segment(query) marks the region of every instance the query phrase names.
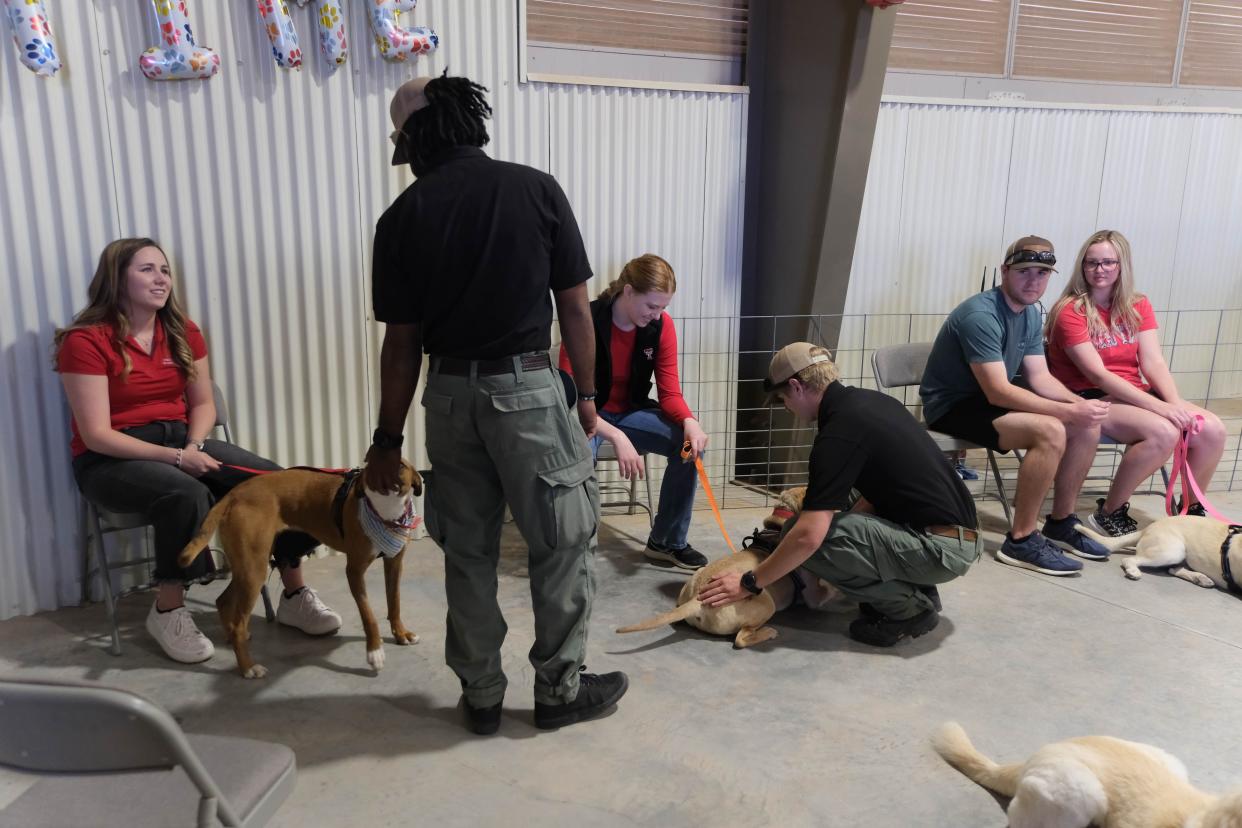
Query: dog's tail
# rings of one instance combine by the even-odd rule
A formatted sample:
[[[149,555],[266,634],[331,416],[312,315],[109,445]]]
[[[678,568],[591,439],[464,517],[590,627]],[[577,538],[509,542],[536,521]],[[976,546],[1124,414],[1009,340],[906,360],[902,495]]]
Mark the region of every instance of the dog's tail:
[[[210,541],[218,526],[225,518],[233,503],[232,495],[227,495],[211,509],[195,537],[189,541],[178,556],[178,564],[183,568],[189,567]]]
[[[1079,533],[1096,541],[1112,552],[1136,546],[1142,535],[1142,530],[1115,537],[1103,535],[1093,530],[1083,523],[1078,523],[1074,527]]]
[[[1010,798],[1015,795],[1020,774],[1023,765],[1019,763],[1004,765],[999,765],[978,751],[974,746],[961,726],[955,722],[946,722],[932,737],[932,746],[943,759],[977,784]]]
[[[692,599],[670,611],[634,625],[618,628],[617,633],[627,633],[650,630],[681,621],[697,613],[702,605],[698,599]]]

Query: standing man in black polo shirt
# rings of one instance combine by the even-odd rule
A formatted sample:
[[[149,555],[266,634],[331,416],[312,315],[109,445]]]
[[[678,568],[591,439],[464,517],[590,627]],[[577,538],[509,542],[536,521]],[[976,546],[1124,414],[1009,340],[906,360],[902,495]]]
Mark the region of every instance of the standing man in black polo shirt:
[[[709,606],[723,606],[752,596],[800,566],[860,602],[860,616],[848,627],[851,638],[875,646],[888,646],[927,633],[938,625],[939,598],[935,585],[963,575],[980,555],[981,543],[973,500],[954,470],[920,424],[899,401],[879,392],[842,385],[827,350],[801,341],[782,348],[771,361],[765,388],[779,397],[786,409],[801,419],[817,421],[819,430],[810,455],[808,487],[800,516],[786,525],[777,549],[751,572],[714,577],[698,597]],[[848,503],[852,487],[862,495],[851,510]]]
[[[506,503],[529,548],[529,574],[536,633],[529,657],[535,672],[535,724],[551,729],[591,718],[615,704],[629,687],[624,673],[582,673],[592,596],[599,495],[586,439],[595,430],[594,342],[585,283],[592,275],[576,221],[564,193],[552,177],[531,167],[494,161],[480,149],[489,140],[483,120],[491,114],[481,87],[465,78],[443,77],[413,79],[399,87],[391,102],[393,165],[409,163],[417,178],[382,215],[376,227],[373,261],[373,309],[386,328],[381,355],[381,398],[378,423],[364,473],[367,485],[378,491],[395,489],[404,425],[419,376],[424,349],[430,357],[425,393],[426,445],[434,473],[426,477],[426,526],[445,554],[447,614],[446,661],[460,678],[470,729],[482,735],[497,731],[507,682],[499,655],[507,627],[497,601],[497,568],[502,520]],[[548,356],[554,294],[564,343],[580,383],[576,418]]]

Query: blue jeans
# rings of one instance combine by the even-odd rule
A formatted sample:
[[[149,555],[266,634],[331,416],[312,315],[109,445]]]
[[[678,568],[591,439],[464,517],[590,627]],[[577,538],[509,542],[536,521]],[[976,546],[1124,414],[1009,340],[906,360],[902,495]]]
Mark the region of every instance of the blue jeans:
[[[682,426],[671,423],[660,414],[658,409],[638,409],[620,414],[600,410],[598,415],[622,431],[638,451],[668,457],[668,464],[661,487],[658,506],[650,536],[651,542],[675,549],[686,546],[697,484],[696,467],[693,462],[682,462],[680,454],[684,439]],[[597,434],[590,441],[593,458],[597,457],[602,438]]]

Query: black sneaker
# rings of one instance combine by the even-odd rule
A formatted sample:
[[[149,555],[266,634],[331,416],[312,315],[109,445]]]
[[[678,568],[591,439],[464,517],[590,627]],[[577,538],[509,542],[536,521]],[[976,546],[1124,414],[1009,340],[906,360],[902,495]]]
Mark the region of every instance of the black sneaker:
[[[920,585],[915,588],[925,595],[932,603],[936,612],[939,613],[942,609],[942,605],[938,590],[935,585]],[[859,609],[862,615],[874,619],[883,619],[886,617],[869,602],[863,602],[859,604]]]
[[[1191,516],[1208,517],[1205,509],[1201,503],[1195,502],[1187,508],[1186,516]],[[1182,502],[1179,498],[1176,502],[1176,515],[1181,513]]]
[[[674,548],[659,544],[649,539],[644,550],[644,555],[650,559],[668,562],[679,568],[690,570],[697,570],[707,565],[708,558],[688,544],[679,548]]]
[[[547,704],[536,702],[534,715],[535,725],[541,729],[554,729],[594,718],[617,703],[628,689],[628,678],[623,672],[617,671],[601,675],[585,672],[585,664],[580,670],[580,684],[578,693],[573,701],[562,704]]]
[[[873,607],[868,607],[849,625],[849,636],[855,640],[872,646],[890,647],[907,638],[916,638],[932,630],[938,625],[939,616],[935,610],[927,610],[909,619],[895,620],[877,613]]]
[[[490,735],[496,733],[500,725],[502,702],[483,708],[477,708],[470,705],[463,696],[462,703],[466,710],[468,728],[477,735]]]
[[[1112,537],[1118,537],[1138,531],[1138,523],[1127,514],[1130,505],[1128,501],[1115,511],[1107,514],[1104,510],[1105,498],[1098,498],[1097,503],[1097,510],[1088,516],[1087,523],[1091,528],[1100,533]]]

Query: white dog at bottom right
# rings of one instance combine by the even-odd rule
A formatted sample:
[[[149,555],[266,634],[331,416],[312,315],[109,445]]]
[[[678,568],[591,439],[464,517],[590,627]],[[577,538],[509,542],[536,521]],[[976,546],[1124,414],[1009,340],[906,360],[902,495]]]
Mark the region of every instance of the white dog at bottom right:
[[[1121,565],[1127,578],[1134,580],[1141,579],[1140,567],[1168,567],[1171,574],[1205,588],[1229,588],[1223,573],[1221,550],[1223,544],[1229,539],[1228,559],[1234,579],[1242,579],[1242,533],[1229,534],[1229,525],[1208,517],[1194,516],[1173,516],[1159,519],[1139,531],[1116,537],[1105,536],[1081,524],[1075,527],[1080,533],[1093,539],[1112,551],[1135,547],[1136,556],[1122,560]]]
[[[1088,736],[1048,744],[1034,753],[1026,762],[999,765],[978,751],[959,724],[949,721],[931,738],[934,749],[951,765],[983,787],[1012,799],[1007,812],[1011,828],[1242,828],[1242,791],[1221,798],[1202,791],[1189,784],[1184,764],[1166,752],[1153,746],[1104,736]]]

